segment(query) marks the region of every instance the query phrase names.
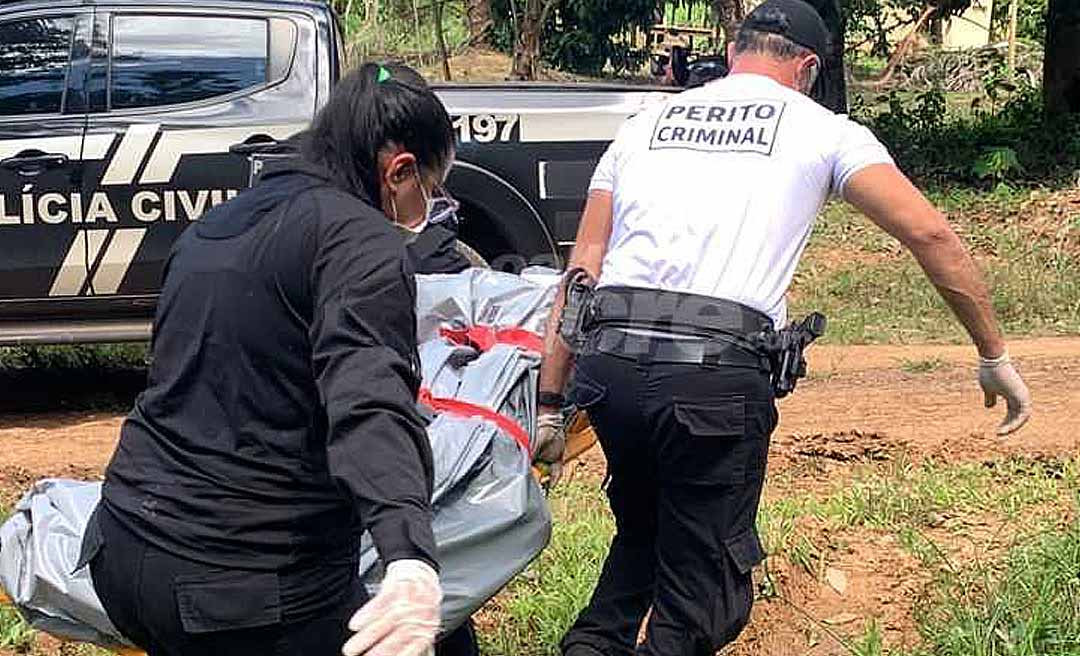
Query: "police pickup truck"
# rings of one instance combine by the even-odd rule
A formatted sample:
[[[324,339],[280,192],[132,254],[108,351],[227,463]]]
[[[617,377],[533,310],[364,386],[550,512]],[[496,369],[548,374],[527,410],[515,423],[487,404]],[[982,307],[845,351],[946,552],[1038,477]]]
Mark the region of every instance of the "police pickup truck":
[[[274,144],[304,129],[326,100],[343,67],[341,34],[331,8],[320,0],[0,0],[0,345],[147,339],[164,263],[173,242],[190,223],[250,185]],[[453,117],[458,140],[458,159],[447,185],[462,203],[460,237],[498,267],[516,269],[531,261],[556,262],[573,239],[591,171],[622,120],[665,94],[647,88],[577,85],[442,86],[437,90]]]

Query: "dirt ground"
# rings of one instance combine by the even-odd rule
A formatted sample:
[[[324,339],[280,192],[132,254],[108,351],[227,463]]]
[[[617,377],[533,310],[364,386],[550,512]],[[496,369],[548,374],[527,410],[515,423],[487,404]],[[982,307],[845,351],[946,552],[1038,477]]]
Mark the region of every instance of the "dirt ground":
[[[974,351],[966,346],[816,346],[810,350],[811,377],[802,383],[796,395],[781,402],[781,423],[774,437],[769,471],[790,488],[817,489],[845,476],[847,462],[902,450],[914,457],[939,457],[952,461],[982,462],[1008,454],[1059,456],[1077,454],[1077,417],[1080,413],[1080,389],[1071,382],[1080,375],[1080,338],[1049,338],[1013,342],[1009,348],[1031,388],[1035,404],[1035,418],[1017,435],[1001,440],[993,431],[1005,408],[987,410],[974,379]],[[832,555],[830,567],[840,571],[843,585],[835,586],[788,565],[769,562],[770,574],[787,592],[784,599],[756,605],[751,624],[728,654],[776,656],[798,653],[820,656],[843,653],[839,643],[828,634],[861,625],[864,618],[877,617],[884,633],[894,642],[916,639],[909,610],[925,579],[914,557],[895,547],[896,536],[865,532]],[[114,447],[123,415],[116,412],[62,411],[18,412],[8,404],[0,417],[0,502],[10,504],[33,481],[49,475],[90,479],[100,476]],[[57,396],[54,407],[66,407],[64,396],[78,396],[87,385],[108,385],[109,380],[82,380],[50,390]],[[577,477],[600,477],[603,468],[602,455],[593,450],[570,474]],[[124,380],[130,399],[137,391],[136,380]],[[13,390],[28,386],[17,380],[4,380]],[[808,468],[808,461],[825,463]]]

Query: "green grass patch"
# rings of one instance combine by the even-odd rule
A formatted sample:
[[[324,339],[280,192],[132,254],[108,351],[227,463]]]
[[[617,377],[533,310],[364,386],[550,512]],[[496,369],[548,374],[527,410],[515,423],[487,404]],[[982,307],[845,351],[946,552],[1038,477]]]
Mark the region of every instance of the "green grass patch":
[[[572,482],[556,489],[551,500],[555,523],[551,543],[539,558],[500,594],[486,612],[494,615],[492,626],[480,635],[483,654],[525,656],[558,655],[557,643],[587,603],[597,580],[614,531],[614,525],[603,494],[595,483]]]
[[[901,371],[911,374],[925,374],[932,373],[939,370],[946,365],[945,361],[938,357],[924,359],[903,359],[900,364]]]
[[[767,553],[786,557],[791,563],[816,576],[823,571],[827,560],[826,545],[817,544],[796,525],[800,518],[811,517],[825,522],[833,528],[856,529],[867,528],[896,534],[904,548],[925,562],[934,561],[938,555],[922,535],[924,530],[942,525],[947,519],[988,513],[1016,523],[1036,507],[1052,507],[1067,502],[1080,488],[1080,464],[1077,460],[1051,461],[1023,458],[1011,458],[982,463],[951,463],[939,460],[927,460],[917,464],[901,458],[888,463],[860,466],[850,478],[824,494],[806,494],[764,499],[758,517],[758,527]]]
[[[977,463],[956,463],[933,459],[915,463],[900,456],[891,462],[858,465],[833,487],[819,492],[767,493],[758,515],[758,526],[766,551],[820,579],[832,554],[844,550],[853,532],[896,535],[900,547],[917,557],[934,577],[924,599],[919,602],[917,619],[925,644],[915,651],[888,648],[883,627],[871,618],[857,635],[841,639],[847,653],[857,656],[903,655],[908,656],[1060,656],[1080,654],[1080,527],[1072,526],[1065,532],[1043,532],[1047,521],[1059,522],[1064,508],[1072,508],[1080,486],[1080,461],[1012,457]],[[556,490],[551,501],[556,524],[550,547],[482,612],[481,653],[493,655],[556,656],[558,642],[587,602],[596,581],[614,529],[604,495],[593,482],[574,482]],[[950,556],[958,541],[978,539],[966,534],[969,518],[972,525],[985,527],[985,520],[1001,522],[998,552],[977,543],[977,552],[986,554],[987,564],[957,563]],[[784,595],[767,570],[760,591],[766,598]],[[780,476],[768,489],[793,489]],[[993,562],[1011,544],[1016,544],[1004,562]],[[943,533],[950,544],[936,544]]]
[[[353,10],[340,12],[347,48],[349,65],[356,65],[370,59],[382,59],[403,60],[413,65],[433,64],[438,53],[433,7],[431,3],[413,7],[415,11],[403,9],[391,3],[375,4],[377,13],[367,13],[371,7],[369,3],[347,3]],[[463,14],[464,8],[463,3],[445,3],[442,29],[448,50],[452,54],[468,42],[468,34]]]
[[[877,620],[872,618],[865,624],[863,634],[859,637],[851,644],[850,649],[852,656],[881,656],[886,653],[884,643],[884,636],[880,625]]]
[[[10,649],[22,653],[28,652],[33,644],[35,632],[23,619],[15,608],[8,606],[0,606],[0,648]]]
[[[1033,540],[1013,548],[1000,566],[987,565],[959,570],[947,569],[916,608],[916,615],[924,645],[916,653],[920,656],[1062,656],[1080,654],[1080,524],[1074,523],[1063,529],[1055,527],[1047,530]]]
[[[73,345],[10,347],[0,347],[0,372],[23,369],[52,370],[96,369],[134,369],[146,366],[148,357],[148,345],[136,343],[132,344]]]

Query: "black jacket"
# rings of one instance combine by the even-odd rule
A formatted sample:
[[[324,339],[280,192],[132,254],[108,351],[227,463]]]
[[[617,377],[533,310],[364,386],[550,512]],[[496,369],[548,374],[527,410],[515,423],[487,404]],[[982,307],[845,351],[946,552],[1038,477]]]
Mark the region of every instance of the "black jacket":
[[[471,267],[471,263],[457,248],[457,235],[452,231],[439,225],[429,225],[418,235],[409,235],[407,251],[414,270],[420,274],[452,274],[461,272]]]
[[[415,557],[436,564],[431,522],[432,454],[415,401],[420,379],[415,334],[415,284],[401,235],[382,214],[363,199],[336,188],[322,171],[296,160],[265,175],[259,185],[209,213],[177,241],[169,260],[155,324],[149,385],[123,426],[120,443],[107,471],[103,497],[105,508],[142,538],[178,556],[222,567],[267,570],[327,559],[357,559],[361,529],[368,528],[384,561]]]

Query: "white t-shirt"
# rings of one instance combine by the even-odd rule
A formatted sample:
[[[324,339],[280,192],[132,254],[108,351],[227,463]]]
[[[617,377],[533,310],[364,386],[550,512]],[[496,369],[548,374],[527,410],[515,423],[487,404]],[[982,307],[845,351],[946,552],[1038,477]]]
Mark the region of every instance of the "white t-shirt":
[[[761,75],[737,74],[682,93],[628,120],[597,166],[589,189],[614,192],[613,227],[598,286],[618,285],[686,292],[737,301],[768,314],[779,327],[787,320],[785,296],[819,211],[831,192],[841,195],[850,176],[868,165],[893,162],[887,150],[868,129],[826,109],[805,96]]]

